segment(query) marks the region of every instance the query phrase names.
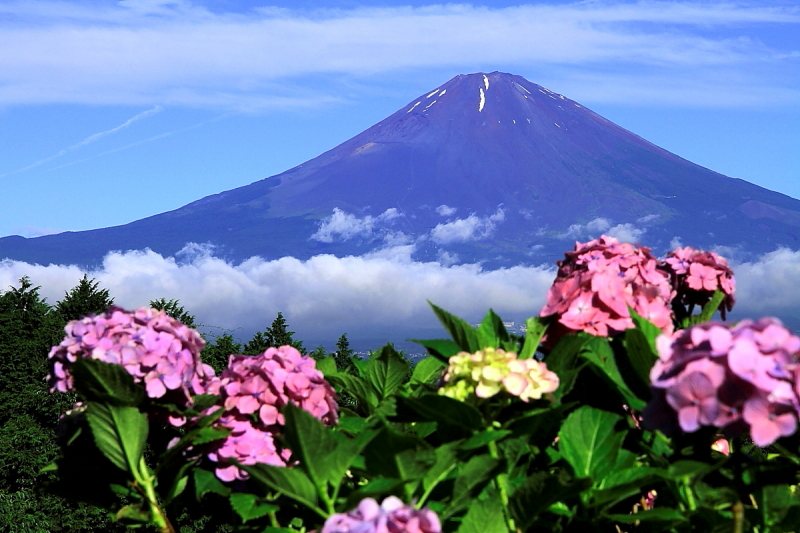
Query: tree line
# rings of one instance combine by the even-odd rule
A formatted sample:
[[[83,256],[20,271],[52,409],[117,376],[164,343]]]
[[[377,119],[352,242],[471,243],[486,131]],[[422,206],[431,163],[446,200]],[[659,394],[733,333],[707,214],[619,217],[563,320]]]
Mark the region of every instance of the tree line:
[[[77,402],[75,394],[54,394],[49,392],[46,381],[48,352],[63,339],[66,324],[85,315],[103,313],[114,301],[108,290],[100,287],[100,282],[85,276],[57,302],[51,306],[40,294],[40,289],[27,276],[20,279],[17,285],[0,292],[0,532],[43,533],[96,531],[101,532],[122,532],[126,529],[101,508],[62,496],[51,475],[40,471],[59,456],[56,427],[60,416]],[[200,357],[219,374],[227,365],[228,355],[238,353],[257,355],[271,346],[290,345],[318,360],[329,355],[321,345],[309,352],[290,330],[282,313],[278,313],[270,325],[242,345],[229,331],[218,335],[204,334],[207,344]],[[182,533],[220,532],[231,531],[230,509],[207,506],[186,509],[176,521]],[[196,318],[176,300],[163,298],[149,302],[151,307],[164,310],[168,315],[191,327],[197,327]],[[356,355],[350,347],[346,333],[337,340],[337,349],[333,354],[339,371],[353,372]]]

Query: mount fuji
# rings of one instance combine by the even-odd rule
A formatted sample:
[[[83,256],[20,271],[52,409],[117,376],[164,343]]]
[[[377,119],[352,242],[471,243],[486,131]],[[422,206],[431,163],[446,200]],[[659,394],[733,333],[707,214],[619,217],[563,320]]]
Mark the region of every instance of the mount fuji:
[[[643,243],[661,253],[677,241],[700,248],[729,247],[747,254],[761,254],[781,247],[798,248],[800,233],[800,201],[738,179],[730,178],[683,159],[610,122],[579,103],[515,75],[493,72],[458,76],[416,98],[384,120],[321,155],[276,176],[201,199],[180,208],[120,226],[30,238],[15,236],[0,238],[0,257],[35,263],[97,265],[110,250],[150,249],[163,255],[175,255],[189,243],[211,244],[217,256],[238,262],[257,255],[269,260],[289,255],[303,260],[318,254],[359,255],[398,245],[413,246],[413,258],[422,261],[482,263],[486,268],[552,262],[576,241],[604,232]]]

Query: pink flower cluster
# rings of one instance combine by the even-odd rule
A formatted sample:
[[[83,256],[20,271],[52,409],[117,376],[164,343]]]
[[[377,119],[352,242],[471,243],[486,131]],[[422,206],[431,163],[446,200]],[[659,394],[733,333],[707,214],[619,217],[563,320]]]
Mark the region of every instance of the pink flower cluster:
[[[218,379],[209,384],[208,392],[220,395],[224,412],[218,424],[234,431],[208,457],[219,465],[215,474],[223,481],[247,478],[247,474],[225,460],[231,458],[247,465],[263,463],[279,466],[285,465],[289,457],[289,450],[281,449],[275,444],[273,436],[280,433],[285,421],[280,409],[288,403],[292,403],[309,412],[325,424],[333,425],[337,423],[338,414],[335,392],[316,368],[314,359],[303,355],[291,346],[283,346],[279,348],[271,347],[258,356],[230,355],[228,367]]]
[[[619,242],[616,238],[604,236],[586,243],[576,243],[574,251],[565,253],[565,258],[557,263],[558,267],[557,277],[547,296],[547,302],[539,314],[543,317],[555,314],[556,322],[549,328],[545,345],[551,347],[563,335],[578,331],[583,331],[598,336],[606,336],[621,332],[634,326],[629,312],[629,306],[667,333],[672,331],[672,316],[670,305],[672,290],[668,276],[658,268],[659,264],[648,248]]]
[[[356,508],[347,513],[338,513],[331,516],[327,519],[320,533],[441,533],[441,527],[439,519],[436,513],[426,508],[416,509],[411,505],[406,505],[398,498],[394,496],[388,496],[379,506],[376,500],[369,498],[363,499]]]
[[[698,250],[688,247],[678,248],[668,253],[661,267],[670,274],[673,286],[676,290],[676,300],[683,305],[690,309],[696,305],[702,306],[710,300],[716,290],[720,289],[726,296],[719,308],[722,319],[725,319],[726,311],[730,311],[734,304],[735,281],[732,270],[728,266],[727,261],[714,252]]]
[[[657,340],[659,358],[650,373],[653,399],[643,412],[644,423],[649,427],[670,433],[678,426],[685,432],[693,432],[705,425],[720,428],[727,434],[734,435],[748,428],[753,442],[760,446],[767,446],[782,436],[792,435],[797,430],[797,417],[800,410],[800,365],[796,356],[800,350],[800,338],[790,333],[776,318],[763,318],[755,322],[745,320],[731,327],[716,323],[701,324],[677,332],[671,336],[661,335]]]
[[[178,405],[190,405],[192,395],[204,392],[206,381],[215,374],[212,368],[201,363],[199,354],[206,343],[196,331],[170,317],[163,311],[145,308],[129,311],[113,306],[101,315],[90,315],[79,320],[69,322],[65,328],[66,336],[60,344],[52,348],[48,356],[50,369],[47,380],[52,391],[66,392],[74,389],[70,367],[79,358],[91,358],[123,366],[133,377],[135,382],[143,384],[149,397]]]

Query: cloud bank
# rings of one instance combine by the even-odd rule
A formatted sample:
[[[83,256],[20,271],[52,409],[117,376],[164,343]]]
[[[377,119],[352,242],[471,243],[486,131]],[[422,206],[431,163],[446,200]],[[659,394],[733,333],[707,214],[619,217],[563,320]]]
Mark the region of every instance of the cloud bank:
[[[204,324],[230,330],[242,340],[267,326],[280,310],[300,339],[332,343],[344,331],[352,338],[379,339],[383,342],[442,335],[426,299],[474,323],[491,307],[506,320],[520,321],[539,312],[556,272],[549,266],[522,266],[485,272],[478,264],[452,265],[446,254],[437,262],[423,263],[410,260],[413,246],[386,248],[377,253],[358,257],[316,256],[304,261],[289,257],[268,261],[255,257],[236,265],[221,260],[202,247],[193,246],[174,259],[147,250],[108,254],[99,269],[87,272],[114,296],[117,304],[130,308],[141,306],[156,298],[176,298]],[[737,301],[732,318],[776,316],[800,332],[800,251],[780,249],[749,263],[732,264],[737,282]],[[42,266],[7,260],[0,263],[0,290],[6,290],[23,276],[29,276],[51,304],[63,297],[65,292],[77,284],[84,272],[75,266]]]
[[[625,102],[634,94],[655,101],[682,101],[691,90],[693,99],[707,105],[767,104],[797,103],[800,99],[796,76],[787,75],[799,59],[796,51],[771,38],[771,47],[758,38],[760,28],[779,27],[791,34],[800,23],[798,6],[749,2],[615,1],[525,5],[501,8],[454,4],[413,7],[365,7],[317,10],[258,8],[237,12],[213,11],[189,1],[97,3],[13,0],[0,3],[0,104],[64,103],[210,106],[253,109],[319,104],[321,98],[343,99],[347,96],[306,91],[297,79],[303,76],[366,76],[415,68],[467,67],[497,64],[577,68],[564,77],[585,88],[589,75],[597,98]],[[614,72],[598,76],[597,65],[614,65]]]
[[[334,340],[345,331],[350,337],[375,338],[397,341],[430,333],[431,328],[438,329],[438,323],[427,304],[426,299],[470,321],[478,321],[490,307],[509,320],[520,320],[536,313],[544,303],[545,294],[554,277],[554,271],[548,267],[520,267],[484,272],[479,265],[447,265],[443,264],[414,262],[410,258],[413,246],[388,248],[372,255],[339,258],[331,255],[320,255],[304,261],[289,257],[271,261],[252,258],[238,265],[227,263],[201,248],[190,249],[176,258],[162,256],[149,250],[106,255],[101,268],[87,272],[114,296],[117,304],[130,308],[141,306],[156,298],[177,298],[203,324],[236,330],[234,335],[245,339],[268,325],[280,310],[299,339]],[[83,271],[73,266],[43,266],[8,260],[0,263],[0,289],[5,290],[25,275],[42,288],[41,293],[53,304],[83,276]]]

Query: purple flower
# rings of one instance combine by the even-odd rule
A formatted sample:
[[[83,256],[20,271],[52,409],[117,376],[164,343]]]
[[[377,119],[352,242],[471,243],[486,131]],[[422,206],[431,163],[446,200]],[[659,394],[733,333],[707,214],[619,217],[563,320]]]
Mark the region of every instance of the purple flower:
[[[319,533],[441,533],[441,526],[438,516],[432,511],[426,508],[416,510],[413,506],[404,504],[401,500],[394,496],[388,496],[379,506],[376,500],[369,498],[363,499],[356,508],[347,513],[338,513],[330,516]]]
[[[233,458],[244,464],[264,463],[283,467],[290,456],[290,451],[282,448],[274,442],[274,436],[279,435],[285,422],[280,409],[290,402],[307,411],[327,425],[336,425],[338,418],[338,410],[335,392],[316,367],[314,359],[303,355],[291,346],[283,346],[279,348],[271,347],[258,356],[230,355],[227,369],[210,384],[210,390],[220,395],[224,412],[218,422],[219,426],[232,429],[232,433],[207,455],[210,460],[217,463],[216,474],[221,480],[246,479],[247,474],[229,463],[226,459]]]
[[[137,383],[143,384],[149,397],[180,405],[190,405],[193,395],[205,392],[207,383],[214,376],[211,367],[202,364],[198,355],[206,343],[197,332],[158,310],[145,308],[129,311],[111,306],[104,314],[90,315],[79,320],[69,322],[65,328],[66,336],[60,344],[52,348],[48,356],[50,367],[48,378],[51,391],[67,392],[74,389],[70,367],[79,358],[91,358],[114,364],[122,365]]]
[[[766,446],[781,437],[793,434],[797,428],[797,418],[800,407],[800,366],[797,362],[797,351],[800,346],[800,338],[793,335],[776,319],[767,318],[754,322],[745,320],[731,327],[716,323],[697,325],[669,336],[660,335],[655,342],[660,356],[650,373],[653,399],[643,412],[644,423],[648,428],[671,432],[678,426],[685,432],[694,432],[702,426],[718,427],[732,435],[748,429],[754,442],[760,446]]]

